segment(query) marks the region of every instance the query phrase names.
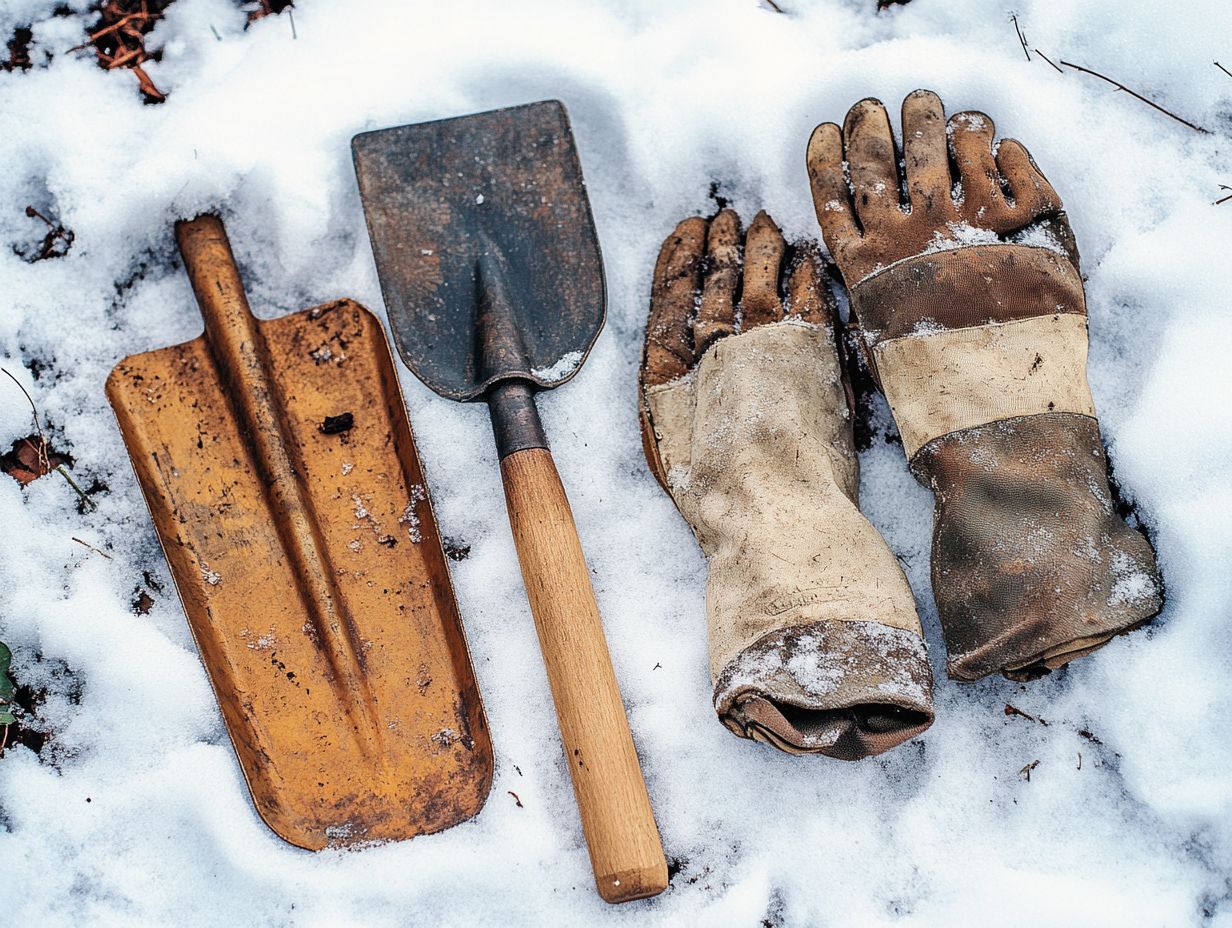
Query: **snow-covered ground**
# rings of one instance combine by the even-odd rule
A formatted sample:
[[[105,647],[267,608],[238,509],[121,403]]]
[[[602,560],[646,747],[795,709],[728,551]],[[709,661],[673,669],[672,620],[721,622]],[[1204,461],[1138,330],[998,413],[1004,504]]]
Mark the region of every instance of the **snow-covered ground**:
[[[79,515],[71,487],[53,474],[23,488],[0,474],[0,636],[14,648],[17,679],[49,691],[41,719],[55,732],[40,756],[19,745],[0,757],[0,907],[12,925],[829,925],[1232,926],[1232,414],[1232,204],[1211,205],[1232,178],[1232,79],[1211,63],[1232,64],[1232,11],[1221,1],[1021,0],[1015,10],[1032,49],[1110,74],[1211,132],[1203,136],[1092,77],[1025,58],[1005,5],[977,0],[922,0],[876,15],[872,0],[779,0],[783,15],[754,0],[410,3],[397,0],[300,0],[293,13],[246,24],[233,0],[177,0],[149,40],[164,56],[147,70],[169,100],[145,107],[127,70],[102,71],[88,53],[65,54],[95,15],[51,16],[62,0],[4,0],[0,37],[33,23],[36,48],[58,52],[50,67],[0,75],[0,363],[27,386],[81,481],[106,483],[96,511]],[[486,411],[436,398],[404,371],[404,385],[443,532],[472,546],[452,570],[498,752],[496,784],[476,820],[410,843],[311,854],[281,843],[255,815],[101,388],[122,355],[193,338],[201,324],[173,248],[170,222],[210,206],[223,208],[257,312],[269,317],[346,294],[383,311],[347,146],[354,132],[552,97],[565,100],[573,118],[606,259],[611,304],[607,329],[577,380],[541,402],[577,516],[674,877],[663,897],[610,909],[595,894],[505,514]],[[865,507],[905,563],[918,598],[938,680],[938,722],[919,740],[860,764],[787,756],[733,737],[713,718],[706,667],[702,560],[687,527],[645,469],[637,434],[634,384],[653,262],[661,236],[684,214],[712,211],[711,183],[746,216],[765,205],[791,235],[816,235],[802,154],[811,128],[871,94],[892,106],[918,86],[937,89],[950,109],[983,108],[1006,134],[1023,139],[1066,201],[1084,257],[1092,328],[1091,379],[1119,481],[1155,534],[1170,599],[1155,624],[1036,684],[949,684],[927,574],[931,497],[912,481],[882,419],[862,465]],[[31,203],[76,233],[68,257],[27,264],[16,254],[43,236]],[[30,431],[29,408],[15,385],[0,377],[0,451]],[[154,596],[148,615],[131,607],[139,589]]]

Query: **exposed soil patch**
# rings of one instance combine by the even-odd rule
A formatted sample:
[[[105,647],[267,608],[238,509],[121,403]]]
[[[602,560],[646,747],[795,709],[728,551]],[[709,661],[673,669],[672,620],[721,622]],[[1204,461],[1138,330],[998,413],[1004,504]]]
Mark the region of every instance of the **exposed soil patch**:
[[[145,39],[175,0],[98,0],[82,14],[68,6],[58,7],[52,15],[59,17],[98,15],[85,31],[85,41],[66,51],[73,52],[91,48],[97,57],[99,66],[106,70],[125,68],[133,73],[145,102],[149,104],[162,103],[167,94],[156,85],[144,67],[146,62],[161,60],[161,50],[147,49]],[[26,71],[34,66],[34,34],[30,25],[16,28],[6,45],[7,57],[0,57],[0,72]],[[290,10],[294,0],[235,0],[238,12],[246,13],[248,23]],[[63,49],[43,50],[41,67]]]
[[[471,546],[461,539],[453,537],[445,537],[443,540],[443,546],[444,552],[449,559],[455,562],[465,560],[470,556],[471,550]]]
[[[31,68],[30,45],[34,36],[31,29],[22,27],[15,30],[13,37],[7,44],[8,56],[7,60],[0,61],[0,71],[12,72],[18,70],[24,71]]]
[[[248,11],[248,20],[250,23],[270,15],[275,15],[279,14],[293,6],[292,0],[259,0],[256,9]]]
[[[148,591],[140,587],[136,587],[133,592],[133,599],[131,603],[131,607],[134,613],[138,615],[148,615],[154,604],[154,600]]]
[[[81,684],[72,670],[62,661],[47,658],[38,653],[33,660],[39,672],[27,675],[39,677],[42,682],[38,685],[30,685],[21,678],[27,674],[11,673],[17,684],[13,701],[16,708],[17,721],[7,727],[6,750],[18,745],[26,746],[46,761],[51,755],[55,734],[49,723],[42,717],[42,710],[51,695],[66,696],[70,704],[79,705],[81,694]]]

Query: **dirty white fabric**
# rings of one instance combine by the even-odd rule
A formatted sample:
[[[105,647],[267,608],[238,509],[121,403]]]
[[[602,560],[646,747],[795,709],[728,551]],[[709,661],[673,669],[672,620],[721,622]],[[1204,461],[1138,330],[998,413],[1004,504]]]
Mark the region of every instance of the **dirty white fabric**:
[[[689,376],[647,390],[660,455],[672,495],[710,560],[707,587],[711,674],[716,679],[733,660],[767,633],[790,626],[829,621],[872,621],[920,636],[920,626],[911,592],[893,553],[857,508],[857,466],[850,438],[850,415],[830,331],[789,319],[715,342]]]
[[[1053,412],[1096,416],[1087,376],[1087,318],[1082,314],[1062,313],[1047,316],[955,329],[944,329],[886,340],[874,346],[873,355],[881,383],[899,428],[908,459],[929,441],[949,433],[1013,417]]]

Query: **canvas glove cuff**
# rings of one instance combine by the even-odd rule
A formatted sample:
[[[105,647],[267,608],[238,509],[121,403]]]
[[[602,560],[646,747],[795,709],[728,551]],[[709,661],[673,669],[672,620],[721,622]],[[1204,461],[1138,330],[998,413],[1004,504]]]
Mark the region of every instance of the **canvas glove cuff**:
[[[678,380],[646,389],[652,460],[682,514],[689,521],[709,562],[706,592],[714,707],[729,730],[793,753],[819,753],[850,759],[879,753],[923,731],[932,721],[931,675],[912,594],[893,554],[857,508],[857,464],[851,436],[851,421],[832,331],[824,326],[787,319],[719,340],[703,354],[696,368]]]

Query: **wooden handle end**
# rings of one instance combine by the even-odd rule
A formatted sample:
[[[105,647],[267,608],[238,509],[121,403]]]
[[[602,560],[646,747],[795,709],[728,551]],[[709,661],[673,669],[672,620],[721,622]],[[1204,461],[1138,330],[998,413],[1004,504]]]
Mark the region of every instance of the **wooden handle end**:
[[[657,860],[639,868],[612,874],[601,874],[596,872],[596,886],[601,897],[608,903],[617,904],[654,896],[663,892],[668,886],[668,873],[665,859],[660,855]]]

